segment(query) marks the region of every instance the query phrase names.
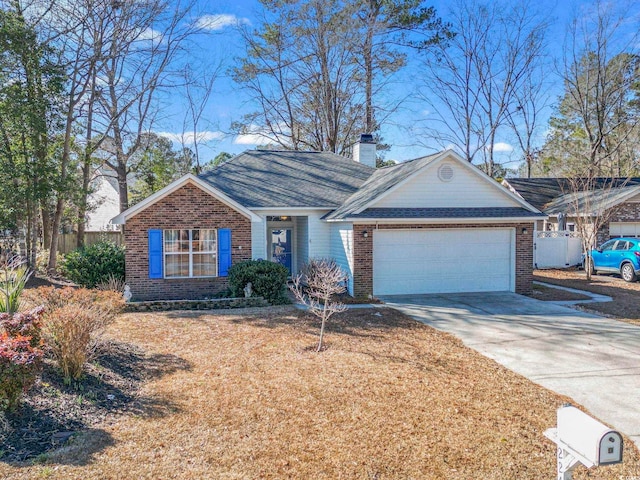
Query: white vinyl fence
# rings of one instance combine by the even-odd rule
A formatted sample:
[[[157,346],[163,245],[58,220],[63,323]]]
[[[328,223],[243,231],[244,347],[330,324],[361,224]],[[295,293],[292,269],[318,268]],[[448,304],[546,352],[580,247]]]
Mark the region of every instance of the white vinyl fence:
[[[543,231],[537,233],[534,243],[534,267],[539,269],[550,268],[564,268],[581,264],[582,258],[582,246],[581,239],[576,232],[566,231]]]

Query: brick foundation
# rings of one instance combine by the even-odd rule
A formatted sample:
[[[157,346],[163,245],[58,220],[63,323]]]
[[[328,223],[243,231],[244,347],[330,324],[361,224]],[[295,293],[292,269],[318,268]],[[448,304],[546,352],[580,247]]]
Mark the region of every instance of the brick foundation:
[[[232,263],[251,259],[251,223],[249,219],[237,211],[216,199],[196,186],[190,184],[184,186],[135,215],[127,220],[124,233],[126,248],[126,281],[131,289],[135,301],[156,300],[173,300],[209,298],[228,287],[227,277],[188,279],[150,279],[148,272],[148,229],[212,229],[229,228],[232,232]]]
[[[515,285],[516,293],[527,294],[532,291],[533,269],[533,222],[529,223],[511,224],[472,225],[456,224],[451,225],[423,224],[418,225],[412,224],[377,225],[378,229],[404,229],[455,228],[515,228],[516,234],[515,242],[516,252],[516,259],[515,272],[516,278]],[[373,289],[373,237],[372,233],[377,227],[373,223],[366,225],[354,225],[354,296],[358,298],[372,295]],[[369,233],[368,237],[363,237],[363,233],[366,229]],[[523,228],[527,228],[527,234],[522,233]]]

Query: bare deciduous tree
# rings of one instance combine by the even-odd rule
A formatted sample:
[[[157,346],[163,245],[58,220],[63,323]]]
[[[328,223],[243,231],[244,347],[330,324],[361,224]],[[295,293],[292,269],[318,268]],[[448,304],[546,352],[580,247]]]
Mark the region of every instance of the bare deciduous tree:
[[[320,336],[316,351],[321,352],[326,321],[334,314],[346,310],[345,305],[332,299],[336,296],[345,292],[346,273],[331,259],[312,259],[305,267],[303,273],[296,276],[290,289],[299,301],[308,307],[309,311],[321,320]]]
[[[207,70],[195,71],[191,65],[187,65],[184,69],[183,73],[184,79],[184,91],[187,102],[186,105],[187,109],[183,123],[183,130],[181,140],[182,147],[184,151],[191,146],[194,156],[194,168],[196,174],[200,174],[202,170],[202,165],[199,148],[201,143],[206,143],[212,139],[205,136],[200,130],[201,123],[203,114],[213,90],[214,84],[222,67],[220,62],[211,69]]]
[[[426,48],[443,41],[448,35],[448,29],[436,16],[434,8],[428,8],[419,0],[298,0],[280,2],[265,1],[265,17],[257,30],[243,28],[247,53],[234,72],[235,80],[246,88],[258,107],[235,126],[239,133],[262,133],[266,143],[276,143],[285,148],[296,150],[312,149],[346,154],[360,132],[377,133],[382,123],[397,109],[405,94],[397,90],[390,95],[391,76],[406,65],[408,47]]]
[[[456,36],[448,44],[435,49],[435,53],[427,57],[426,65],[429,75],[424,79],[425,91],[422,96],[431,106],[437,118],[438,126],[429,131],[444,144],[453,143],[462,151],[469,162],[473,161],[478,154],[483,158],[486,172],[492,176],[494,172],[494,156],[498,135],[507,124],[508,114],[517,111],[516,93],[522,94],[523,84],[529,79],[542,58],[547,24],[534,13],[535,9],[527,2],[512,3],[508,2],[461,1],[454,2],[450,10],[451,27]]]
[[[550,99],[544,75],[542,71],[543,67],[539,64],[538,68],[533,68],[524,78],[520,89],[514,92],[514,109],[509,109],[506,113],[507,123],[512,130],[523,158],[527,178],[531,178],[533,166],[540,152],[539,133],[542,112],[548,105]]]
[[[347,13],[338,0],[312,0],[288,2],[267,2],[266,17],[258,31],[243,28],[242,32],[248,53],[234,70],[234,79],[245,88],[258,107],[234,127],[240,133],[258,133],[264,136],[266,143],[274,143],[288,149],[297,150],[308,149],[344,153],[354,141],[357,134],[363,132],[364,118],[362,79],[355,59],[354,44],[349,37],[354,33]]]
[[[109,138],[108,150],[113,155],[104,162],[117,174],[121,212],[128,208],[128,175],[132,169],[131,161],[141,146],[146,132],[150,131],[158,110],[156,102],[159,91],[170,86],[177,72],[171,71],[172,62],[176,60],[186,39],[200,30],[199,26],[185,20],[194,3],[170,5],[166,2],[139,2],[128,0],[114,3],[110,13],[110,31],[105,43],[106,58],[100,73],[102,88],[98,90],[97,103],[101,108],[93,113],[102,123],[102,129]],[[162,29],[158,31],[158,25],[162,25]]]
[[[618,4],[596,2],[592,15],[584,15],[574,20],[570,26],[560,71],[565,87],[565,92],[558,106],[556,115],[550,120],[551,133],[544,149],[545,161],[557,163],[566,175],[582,175],[590,178],[609,175],[622,176],[631,175],[637,168],[638,153],[637,146],[640,113],[637,108],[640,104],[637,80],[640,69],[640,58],[638,54],[638,31],[627,26],[627,11]]]
[[[582,177],[573,176],[566,179],[567,184],[566,203],[566,215],[573,218],[576,230],[581,237],[583,249],[585,256],[584,266],[588,280],[590,280],[593,272],[593,264],[590,251],[605,239],[599,237],[603,228],[607,225],[618,209],[616,199],[631,187],[627,186],[628,179],[600,178],[588,174]]]

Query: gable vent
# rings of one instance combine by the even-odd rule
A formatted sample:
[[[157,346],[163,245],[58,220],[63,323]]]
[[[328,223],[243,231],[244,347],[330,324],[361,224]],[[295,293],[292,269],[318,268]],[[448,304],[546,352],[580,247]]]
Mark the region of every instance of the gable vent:
[[[440,180],[444,182],[448,182],[452,180],[454,176],[454,172],[453,168],[450,164],[446,163],[442,165],[441,165],[438,170],[438,176]]]

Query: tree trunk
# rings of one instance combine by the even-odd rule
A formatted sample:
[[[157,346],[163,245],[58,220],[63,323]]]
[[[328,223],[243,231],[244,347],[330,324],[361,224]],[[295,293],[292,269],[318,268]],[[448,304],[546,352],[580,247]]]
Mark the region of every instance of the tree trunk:
[[[372,56],[373,44],[373,32],[377,15],[377,2],[374,0],[369,0],[369,9],[367,21],[367,30],[364,45],[363,52],[365,68],[365,133],[373,133],[374,129],[374,120],[372,95],[373,73],[373,60]]]
[[[45,206],[41,207],[42,225],[43,249],[47,251],[50,248],[52,240],[52,235],[53,227],[51,219],[51,214]]]
[[[120,208],[120,213],[128,209],[128,191],[127,176],[126,161],[118,161],[118,168],[116,172],[118,181],[119,200]]]

